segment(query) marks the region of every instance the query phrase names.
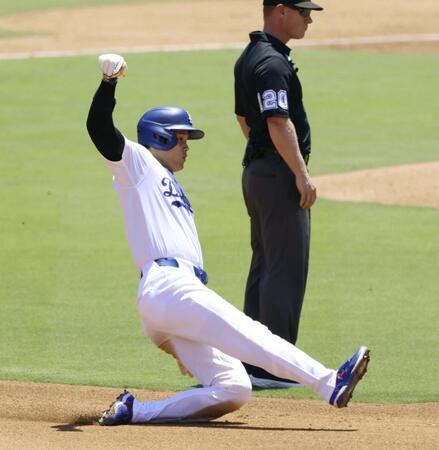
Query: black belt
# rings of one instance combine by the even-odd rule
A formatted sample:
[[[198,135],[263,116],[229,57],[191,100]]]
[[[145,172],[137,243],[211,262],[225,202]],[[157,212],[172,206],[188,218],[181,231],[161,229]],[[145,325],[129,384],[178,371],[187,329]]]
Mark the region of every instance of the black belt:
[[[179,264],[178,261],[174,258],[160,258],[155,260],[156,263],[160,266],[167,266],[179,268]],[[195,266],[193,266],[194,273],[197,278],[205,285],[207,284],[208,280],[208,276],[206,272],[202,269]]]
[[[265,156],[269,156],[274,155],[281,159],[283,159],[278,152],[275,147],[269,146],[256,146],[249,144],[246,150],[246,156],[245,154],[243,165],[246,166],[253,160],[261,158]],[[303,154],[302,152],[302,156],[306,165],[308,165],[309,159],[310,157],[310,153]]]
[[[282,158],[276,149],[272,147],[261,147],[262,154],[265,155],[277,155],[281,158]],[[308,165],[309,160],[310,156],[310,153],[303,154],[302,152],[302,156],[306,165]]]

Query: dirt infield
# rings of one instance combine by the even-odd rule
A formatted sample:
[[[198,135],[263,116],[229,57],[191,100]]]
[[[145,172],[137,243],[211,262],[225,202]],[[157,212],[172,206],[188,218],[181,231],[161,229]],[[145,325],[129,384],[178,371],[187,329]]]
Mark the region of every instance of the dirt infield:
[[[115,428],[104,428],[96,425],[96,417],[120,391],[115,389],[12,382],[0,382],[2,405],[0,409],[0,449],[141,448],[165,449],[294,448],[373,448],[394,449],[411,448],[428,449],[439,448],[439,404],[383,405],[353,403],[346,409],[338,411],[319,401],[288,400],[256,398],[239,411],[209,425],[161,426],[127,426]],[[27,32],[28,36],[0,39],[0,53],[4,55],[18,52],[108,50],[137,47],[191,44],[226,44],[246,42],[248,31],[261,27],[260,0],[231,0],[211,1],[203,0],[185,3],[160,2],[156,4],[117,6],[50,11],[0,17],[0,29]],[[311,27],[307,40],[351,38],[369,36],[394,36],[423,35],[437,33],[438,0],[421,0],[417,2],[366,0],[342,0],[330,3],[324,0],[327,11],[315,16],[315,24]],[[432,207],[439,208],[439,162],[315,178],[320,196],[334,199]],[[361,45],[352,41],[346,48],[400,51],[439,52],[439,43],[435,41],[423,42],[405,41],[393,44],[384,41],[380,43]],[[164,398],[168,393],[135,391],[141,400]],[[407,183],[408,178],[418,180],[417,186]]]
[[[435,449],[439,440],[438,420],[439,414],[439,404],[381,405],[352,403],[348,408],[337,410],[319,401],[313,401],[257,398],[240,410],[210,424],[176,425],[136,425],[116,427],[101,427],[95,422],[98,415],[120,393],[119,389],[13,382],[0,382],[2,405],[0,412],[1,449],[96,449],[127,448],[176,449],[228,449],[351,448],[400,449],[404,448]],[[162,399],[170,393],[134,391],[140,400]]]
[[[72,9],[68,10],[60,9],[0,17],[0,29],[33,33],[37,35],[8,39],[0,39],[0,53],[64,50],[107,49],[168,45],[173,44],[245,43],[248,39],[248,32],[262,27],[262,15],[259,0],[199,0],[183,2],[162,2],[147,4],[119,5]],[[416,2],[368,0],[340,0],[336,2],[323,0],[322,4],[327,8],[324,12],[313,14],[314,22],[307,33],[307,38],[295,45],[318,39],[335,39],[371,36],[424,35],[438,33],[437,21],[439,6],[435,0],[420,0]],[[390,47],[394,50],[404,50],[407,45],[412,51],[415,44],[418,51],[439,51],[439,35],[436,42],[409,44],[413,40]],[[352,43],[350,47],[362,47]]]

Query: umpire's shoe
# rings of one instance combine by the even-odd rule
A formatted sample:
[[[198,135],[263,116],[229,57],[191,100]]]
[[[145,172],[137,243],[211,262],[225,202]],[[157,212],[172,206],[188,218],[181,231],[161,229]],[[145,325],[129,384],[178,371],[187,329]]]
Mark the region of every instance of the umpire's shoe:
[[[124,392],[118,396],[116,400],[111,404],[109,409],[104,412],[98,421],[100,425],[105,426],[119,425],[126,424],[130,423],[132,418],[133,412],[133,406],[134,398],[132,394],[128,391],[124,389]]]
[[[352,396],[354,390],[357,384],[366,372],[368,364],[370,359],[369,355],[370,351],[366,346],[361,346],[353,356],[338,369],[336,377],[336,385],[329,401],[330,404],[338,408],[346,407]]]

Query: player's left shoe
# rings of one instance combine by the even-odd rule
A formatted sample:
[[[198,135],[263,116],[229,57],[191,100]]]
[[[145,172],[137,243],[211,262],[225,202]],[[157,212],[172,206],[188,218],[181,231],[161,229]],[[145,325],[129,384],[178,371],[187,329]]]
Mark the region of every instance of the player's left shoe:
[[[351,398],[354,390],[357,384],[367,371],[367,367],[370,359],[369,350],[366,346],[362,346],[357,350],[355,354],[338,369],[336,377],[336,385],[329,401],[330,404],[338,408],[346,407]]]
[[[124,389],[124,392],[118,396],[114,402],[110,405],[109,409],[104,412],[98,421],[100,425],[107,426],[127,424],[131,422],[132,417],[133,413],[133,408],[134,396],[128,391]]]

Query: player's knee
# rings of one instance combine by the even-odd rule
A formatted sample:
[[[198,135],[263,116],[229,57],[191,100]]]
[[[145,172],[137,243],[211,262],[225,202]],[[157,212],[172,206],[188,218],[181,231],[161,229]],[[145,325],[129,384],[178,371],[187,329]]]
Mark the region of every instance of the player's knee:
[[[244,386],[244,385],[239,386],[237,390],[236,399],[239,404],[239,407],[241,407],[250,401],[250,400],[252,396],[252,387],[250,382],[249,384]]]
[[[232,385],[229,385],[223,388],[229,404],[230,406],[230,412],[238,409],[250,401],[252,394],[252,387],[250,381],[248,382],[237,383]]]

